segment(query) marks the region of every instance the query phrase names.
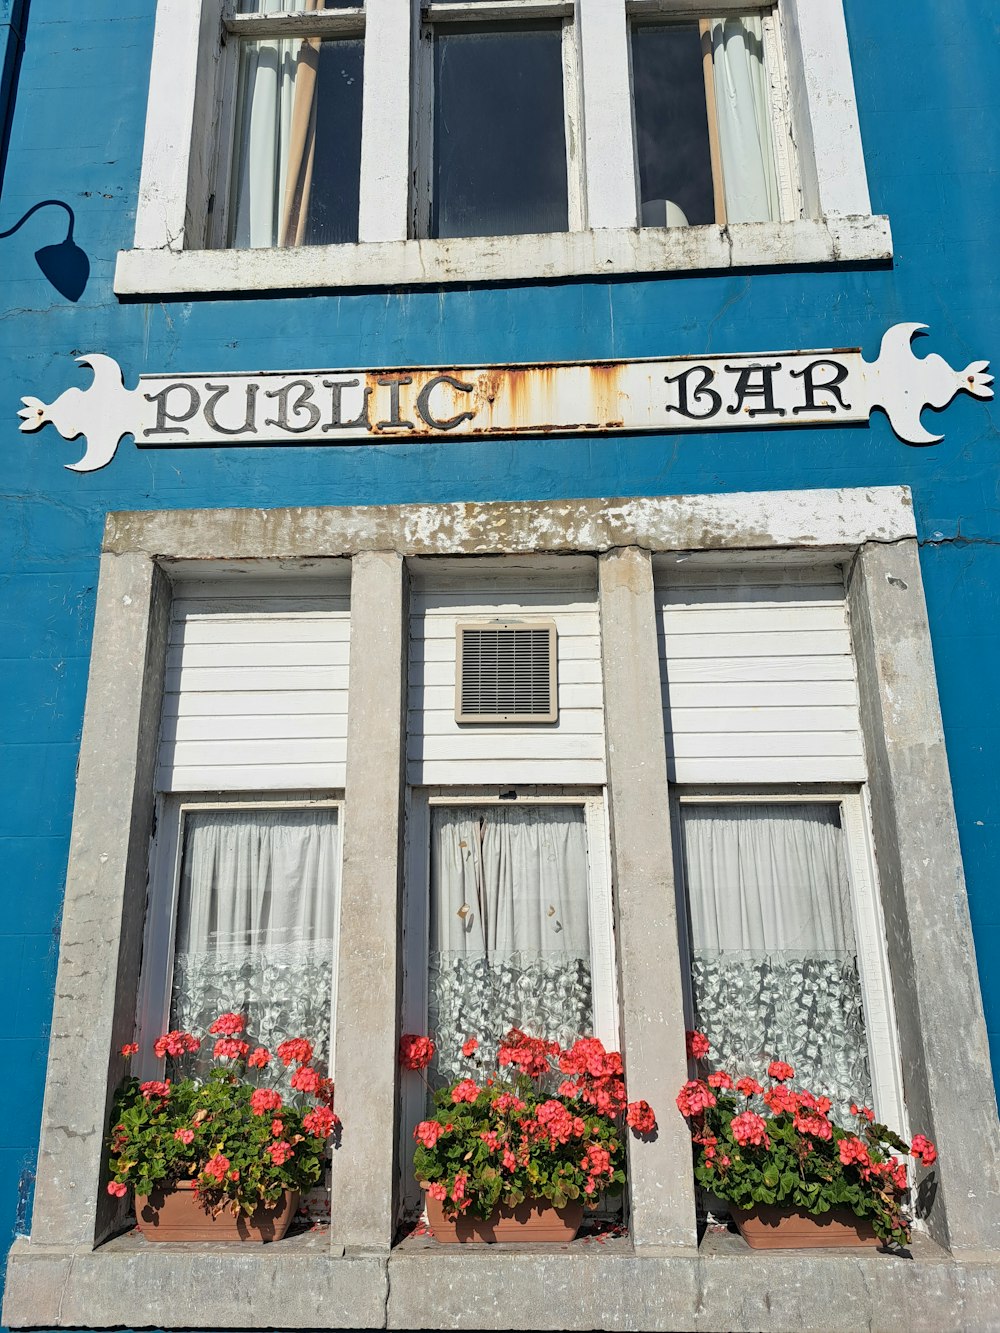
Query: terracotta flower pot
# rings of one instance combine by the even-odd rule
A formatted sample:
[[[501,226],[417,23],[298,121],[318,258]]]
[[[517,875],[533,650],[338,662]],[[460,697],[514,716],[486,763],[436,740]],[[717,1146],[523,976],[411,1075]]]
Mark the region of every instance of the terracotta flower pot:
[[[527,1242],[564,1243],[574,1239],[581,1224],[583,1215],[582,1203],[573,1202],[558,1210],[546,1200],[526,1200],[515,1208],[499,1206],[487,1220],[465,1214],[453,1221],[446,1220],[442,1203],[426,1194],[427,1221],[439,1243],[523,1243]]]
[[[820,1216],[814,1216],[797,1209],[762,1205],[746,1211],[729,1204],[729,1211],[741,1234],[752,1249],[793,1249],[874,1247],[881,1244],[869,1220],[859,1218],[846,1209],[834,1209]]]
[[[228,1207],[214,1217],[209,1209],[195,1194],[196,1182],[180,1181],[170,1188],[156,1190],[150,1195],[135,1195],[136,1224],[146,1239],[152,1241],[213,1241],[262,1243],[281,1239],[285,1235],[298,1207],[299,1193],[286,1190],[279,1201],[261,1204],[252,1215],[235,1217]]]

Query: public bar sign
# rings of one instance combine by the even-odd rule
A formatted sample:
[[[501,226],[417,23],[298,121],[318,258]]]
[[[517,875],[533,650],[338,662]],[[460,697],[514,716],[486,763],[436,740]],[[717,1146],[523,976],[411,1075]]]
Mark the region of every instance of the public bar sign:
[[[993,396],[987,361],[978,361],[957,372],[937,354],[916,358],[910,341],[927,326],[899,323],[885,332],[877,360],[866,362],[859,348],[678,357],[594,363],[207,374],[143,374],[134,389],[125,388],[119,365],[107,355],[91,354],[77,358],[95,374],[88,389],[70,388],[51,404],[25,396],[20,430],[31,432],[50,422],[66,440],[86,436],[86,453],[68,468],[85,473],[110,463],[122,438],[130,433],[139,447],[325,444],[494,436],[716,431],[720,429],[865,424],[874,408],[883,409],[897,435],[908,444],[929,445],[943,438],[924,429],[919,416],[924,407],[943,408],[961,391],[986,400]]]

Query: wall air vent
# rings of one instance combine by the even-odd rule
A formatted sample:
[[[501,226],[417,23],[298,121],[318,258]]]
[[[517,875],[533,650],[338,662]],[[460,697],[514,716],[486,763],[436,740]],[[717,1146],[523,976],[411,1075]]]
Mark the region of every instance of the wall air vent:
[[[556,627],[552,621],[511,622],[507,620],[461,624],[457,625],[456,721],[460,723],[552,723],[558,718],[556,664]]]

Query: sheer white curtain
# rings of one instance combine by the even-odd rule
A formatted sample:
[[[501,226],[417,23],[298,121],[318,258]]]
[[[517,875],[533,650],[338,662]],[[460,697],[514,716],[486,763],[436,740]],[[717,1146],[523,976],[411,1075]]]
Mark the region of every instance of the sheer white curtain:
[[[315,148],[316,122],[316,88],[320,47],[319,39],[271,39],[243,43],[238,91],[240,108],[234,166],[231,242],[237,248],[297,245],[305,241]],[[258,2],[244,5],[244,11],[295,12],[322,9],[321,0],[268,0],[265,7]]]
[[[339,863],[339,833],[336,809],[193,810],[186,813],[171,1004],[171,1025],[200,1033],[223,1011],[245,1013],[252,1036],[271,1048],[285,1038],[303,1035],[311,1039],[324,1063],[328,1054]]]
[[[828,1094],[843,1115],[851,1101],[870,1101],[871,1088],[846,859],[838,806],[828,803],[776,804],[681,805],[681,827],[693,950],[692,970],[696,1020],[713,1042],[713,1060],[736,1075],[759,1075],[772,1057],[792,1063],[799,1081],[818,1094]]]
[[[569,806],[497,807],[432,807],[431,835],[429,1019],[439,1047],[438,1072],[447,1079],[463,1068],[458,1049],[467,1036],[478,1036],[488,1059],[492,1057],[498,1039],[512,1026],[564,1043],[592,1029],[587,843],[583,809]]]
[[[773,221],[781,217],[768,98],[767,76],[764,64],[762,22],[758,15],[735,18],[716,19],[711,22],[714,82],[722,157],[727,217],[730,222]]]

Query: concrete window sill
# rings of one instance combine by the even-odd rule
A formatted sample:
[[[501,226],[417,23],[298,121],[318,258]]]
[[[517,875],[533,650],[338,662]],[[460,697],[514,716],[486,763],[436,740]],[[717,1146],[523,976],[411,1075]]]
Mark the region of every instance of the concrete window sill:
[[[636,1251],[629,1245],[578,1244],[540,1248],[401,1246],[389,1254],[330,1254],[326,1237],[307,1236],[270,1246],[148,1244],[133,1233],[93,1251],[15,1241],[8,1264],[3,1320],[10,1327],[103,1327],[483,1329],[780,1329],[818,1326],[831,1333],[867,1328],[953,1328],[959,1311],[963,1329],[994,1327],[1000,1299],[1000,1255],[958,1262],[923,1238],[916,1238],[912,1260],[872,1251],[752,1252],[735,1237],[709,1237],[698,1252]]]
[[[213,250],[127,250],[119,252],[115,276],[115,293],[125,299],[240,292],[257,294],[438,284],[559,280],[576,276],[624,276],[662,273],[691,274],[740,269],[889,262],[893,253],[888,218],[867,215],[774,223],[751,223],[683,228],[618,228],[504,237],[395,241],[279,249]]]

